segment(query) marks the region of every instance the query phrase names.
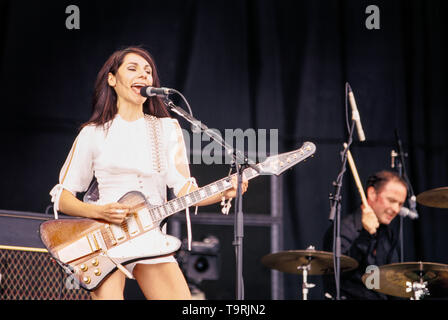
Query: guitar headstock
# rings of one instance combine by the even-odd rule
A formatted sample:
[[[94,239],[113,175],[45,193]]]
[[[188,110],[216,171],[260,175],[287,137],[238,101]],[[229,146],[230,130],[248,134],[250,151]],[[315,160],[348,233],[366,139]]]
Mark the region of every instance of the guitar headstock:
[[[306,159],[314,154],[316,150],[316,146],[311,142],[305,142],[302,147],[296,150],[290,152],[268,157],[264,162],[257,164],[261,170],[262,174],[272,174],[279,175],[288,169],[300,162]]]

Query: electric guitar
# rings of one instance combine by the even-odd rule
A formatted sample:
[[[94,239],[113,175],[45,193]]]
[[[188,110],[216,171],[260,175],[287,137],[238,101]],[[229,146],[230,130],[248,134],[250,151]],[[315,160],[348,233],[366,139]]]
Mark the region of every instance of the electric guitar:
[[[105,278],[118,268],[128,276],[132,276],[123,265],[139,260],[169,255],[177,251],[181,246],[181,241],[175,237],[163,233],[160,229],[160,223],[166,218],[191,206],[231,188],[232,176],[228,176],[205,186],[185,195],[169,201],[162,205],[152,206],[142,193],[137,191],[130,191],[121,197],[118,202],[128,205],[132,208],[132,212],[120,225],[87,218],[63,219],[52,220],[44,222],[40,225],[40,236],[43,243],[52,257],[59,263],[67,273],[71,274],[80,286],[89,291],[97,288]],[[243,177],[248,180],[262,174],[273,174],[278,175],[314,154],[316,150],[315,144],[306,141],[299,149],[278,155],[269,157],[264,161],[256,165],[260,173],[249,167],[243,170]]]

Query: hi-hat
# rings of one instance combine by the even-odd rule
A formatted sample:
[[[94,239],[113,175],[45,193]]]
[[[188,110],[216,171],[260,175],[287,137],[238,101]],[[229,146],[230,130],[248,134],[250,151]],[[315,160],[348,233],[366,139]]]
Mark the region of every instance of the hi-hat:
[[[332,252],[318,251],[311,249],[305,250],[293,250],[274,253],[266,255],[261,259],[262,263],[269,268],[278,270],[283,272],[297,274],[302,274],[302,270],[299,268],[309,264],[310,266],[308,271],[308,275],[320,275],[333,273],[334,267],[333,256]],[[350,257],[342,255],[340,258],[340,268],[341,272],[352,270],[358,267],[358,262],[354,259]]]
[[[375,279],[375,273],[364,274],[362,278],[363,282],[372,281],[372,290],[389,295],[398,297],[409,298],[413,297],[414,293],[411,289],[411,283],[420,283],[427,282],[425,286],[429,292],[429,297],[439,297],[448,296],[448,265],[438,263],[418,262],[406,262],[404,263],[397,263],[380,266],[377,287],[373,286]],[[370,275],[371,278],[367,279]]]
[[[439,187],[441,188],[437,188],[426,191],[419,194],[416,198],[417,202],[423,205],[431,207],[444,208],[448,208],[448,187]]]

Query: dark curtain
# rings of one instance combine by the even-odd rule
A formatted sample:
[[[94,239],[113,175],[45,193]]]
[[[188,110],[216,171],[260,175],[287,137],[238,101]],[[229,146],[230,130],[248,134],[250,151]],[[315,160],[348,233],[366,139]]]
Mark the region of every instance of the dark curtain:
[[[88,119],[94,79],[102,64],[115,49],[130,45],[144,45],[153,55],[158,65],[162,85],[180,90],[188,100],[196,116],[211,128],[279,129],[279,153],[296,149],[305,141],[313,141],[317,147],[315,157],[284,173],[284,250],[304,249],[311,244],[321,250],[323,233],[329,226],[329,194],[334,192],[333,182],[341,168],[342,143],[347,140],[345,100],[345,83],[349,82],[354,91],[367,139],[363,144],[355,136],[352,151],[361,179],[378,170],[390,168],[390,153],[396,146],[394,130],[398,131],[408,156],[405,163],[415,194],[448,184],[447,101],[447,23],[444,16],[448,8],[447,1],[404,0],[374,1],[380,12],[380,29],[368,30],[365,23],[370,14],[365,12],[371,1],[358,0],[260,1],[251,0],[201,1],[56,1],[1,1],[0,5],[0,86],[2,111],[1,168],[2,186],[0,209],[43,212],[50,203],[48,192],[57,181],[59,171],[81,124]],[[448,220],[447,210],[418,205],[419,220],[404,219],[405,260],[448,263],[447,228]],[[342,215],[348,214],[361,203],[350,170],[347,166],[342,192]],[[67,30],[65,8],[73,3],[80,8],[80,30]],[[299,298],[299,277],[286,274],[285,299]],[[323,299],[323,293],[320,286],[310,291],[310,298]],[[250,292],[250,283],[246,283],[246,292]]]

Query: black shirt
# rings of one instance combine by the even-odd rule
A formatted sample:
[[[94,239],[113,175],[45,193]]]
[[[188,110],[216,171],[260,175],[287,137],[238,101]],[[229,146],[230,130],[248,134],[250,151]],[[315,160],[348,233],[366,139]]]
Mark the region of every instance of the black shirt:
[[[365,273],[368,266],[373,265],[379,266],[399,262],[398,229],[394,219],[390,225],[381,224],[375,235],[371,235],[363,228],[361,220],[362,216],[361,209],[345,217],[341,221],[340,233],[341,239],[341,254],[354,258],[359,264],[357,269],[350,271],[341,273],[340,280],[340,297],[348,299],[379,300],[393,299],[395,298],[367,288],[362,281],[362,277]],[[334,274],[323,277],[324,291],[329,293],[335,298],[335,287]],[[324,236],[324,251],[333,252],[333,225],[331,225]]]

